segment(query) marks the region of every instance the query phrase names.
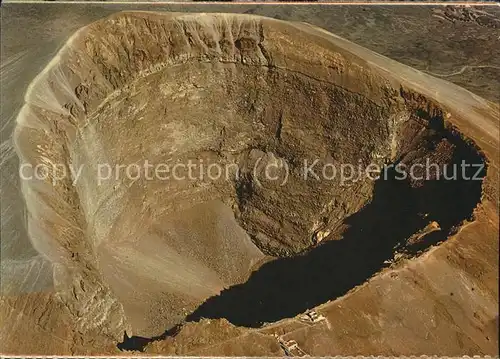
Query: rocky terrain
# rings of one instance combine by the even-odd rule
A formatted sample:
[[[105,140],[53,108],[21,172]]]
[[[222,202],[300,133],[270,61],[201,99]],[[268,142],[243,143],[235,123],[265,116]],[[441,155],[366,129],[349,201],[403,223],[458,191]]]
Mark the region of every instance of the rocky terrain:
[[[28,213],[28,231],[42,269],[18,286],[14,270],[2,300],[2,323],[14,323],[14,330],[1,329],[8,353],[89,353],[110,354],[125,348],[169,355],[282,355],[291,339],[310,355],[359,354],[493,354],[496,347],[497,294],[497,215],[498,129],[494,122],[499,107],[452,84],[421,73],[312,26],[248,15],[124,12],[100,20],[76,32],[29,87],[13,138],[22,164],[62,164],[66,173],[81,167],[81,174],[21,182]],[[303,159],[318,160],[318,169],[345,163],[386,165],[423,163],[429,158],[441,168],[466,162],[480,168],[477,181],[396,180],[390,170],[387,181],[364,178],[354,181],[304,179]],[[195,180],[151,180],[139,175],[97,177],[102,165],[138,164],[146,159],[151,163],[185,163],[190,160],[232,169],[225,178],[202,180],[198,171]],[[20,348],[14,337],[25,330],[34,322],[31,343]],[[323,317],[316,323],[298,318],[313,306]],[[366,332],[367,341],[352,343],[348,331]],[[453,332],[457,336],[443,342]]]

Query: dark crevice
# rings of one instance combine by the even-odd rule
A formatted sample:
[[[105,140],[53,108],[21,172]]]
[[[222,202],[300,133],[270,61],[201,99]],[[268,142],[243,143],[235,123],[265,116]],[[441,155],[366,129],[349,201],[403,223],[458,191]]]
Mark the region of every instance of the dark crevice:
[[[283,112],[281,112],[277,126],[276,132],[275,135],[276,139],[281,142],[282,137],[281,139],[283,124]]]
[[[123,341],[116,346],[122,351],[133,351],[144,352],[145,348],[150,342],[162,340],[170,336],[175,336],[181,328],[181,325],[177,325],[158,336],[149,338],[139,336],[135,336],[129,337],[127,333],[124,333]]]
[[[119,349],[123,351],[144,351],[145,346],[150,342],[155,340],[159,340],[161,338],[148,338],[137,336],[128,337],[127,333],[125,332],[124,334],[123,341],[117,345],[118,349]]]

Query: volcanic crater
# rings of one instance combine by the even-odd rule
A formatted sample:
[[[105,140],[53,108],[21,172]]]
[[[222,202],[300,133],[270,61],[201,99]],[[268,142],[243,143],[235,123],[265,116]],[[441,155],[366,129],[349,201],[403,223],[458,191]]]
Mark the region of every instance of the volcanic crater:
[[[23,191],[29,214],[29,229],[33,246],[54,265],[54,285],[65,305],[78,317],[82,332],[97,329],[121,341],[123,335],[154,338],[181,323],[202,318],[225,318],[235,325],[253,327],[297,315],[349,292],[401,256],[413,256],[444,240],[469,219],[481,198],[485,161],[473,143],[447,122],[448,111],[432,100],[402,84],[359,57],[334,45],[317,28],[249,15],[207,14],[169,14],[133,12],[116,14],[79,30],[29,88],[16,130],[16,149],[24,164],[64,164],[66,168],[82,169],[79,177],[23,181]],[[117,175],[116,166],[142,165],[146,159],[151,165],[195,162],[195,180]],[[340,177],[304,178],[305,163],[312,164],[321,177],[321,168],[376,165],[383,169],[383,178],[342,181]],[[401,179],[395,165],[423,165],[429,162],[437,164],[423,181],[424,169],[417,178]],[[200,180],[200,163],[231,169],[228,176]]]

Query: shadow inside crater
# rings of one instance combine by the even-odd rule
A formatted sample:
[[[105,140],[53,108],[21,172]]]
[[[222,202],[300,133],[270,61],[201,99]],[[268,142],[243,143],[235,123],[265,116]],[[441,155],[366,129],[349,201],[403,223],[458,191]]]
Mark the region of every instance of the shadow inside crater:
[[[457,133],[446,131],[441,123],[433,140],[426,144],[432,147],[445,137],[455,148],[452,159],[443,170],[449,179],[426,180],[422,186],[414,186],[407,180],[400,180],[400,174],[392,165],[385,169],[385,175],[375,182],[372,201],[359,211],[344,221],[347,228],[340,240],[330,240],[300,255],[289,258],[280,258],[265,264],[253,273],[245,283],[235,285],[208,299],[187,317],[185,321],[197,321],[203,318],[224,318],[236,326],[259,327],[264,323],[273,322],[292,317],[341,296],[362,283],[388,265],[386,261],[392,259],[397,248],[409,255],[416,255],[430,246],[444,240],[466,220],[472,217],[474,209],[481,199],[482,180],[486,174],[484,161],[475,148],[466,143]],[[118,347],[123,350],[143,350],[149,342],[174,335],[183,325],[179,325],[154,338],[126,337]],[[428,233],[417,244],[407,245],[407,240],[428,225],[432,220],[438,222],[441,230]],[[463,162],[470,166],[463,167]]]
[[[361,210],[343,221],[348,227],[341,240],[328,241],[300,255],[290,258],[281,258],[265,264],[251,275],[247,282],[229,288],[205,301],[197,310],[187,317],[187,321],[196,321],[202,318],[225,318],[237,326],[257,327],[266,322],[273,322],[300,314],[307,310],[343,295],[353,288],[361,284],[386,266],[385,261],[393,258],[395,247],[403,246],[407,239],[433,221],[439,222],[441,230],[429,233],[417,245],[406,247],[406,252],[413,255],[426,248],[446,239],[463,221],[472,217],[473,211],[481,197],[482,179],[486,173],[482,157],[456,134],[445,132],[445,136],[456,148],[451,162],[444,171],[450,177],[456,167],[457,179],[427,180],[422,187],[412,187],[409,181],[397,179],[401,175],[393,168],[387,168],[385,177],[376,181],[372,201]],[[475,165],[462,169],[462,162]],[[479,173],[477,179],[471,179]]]

